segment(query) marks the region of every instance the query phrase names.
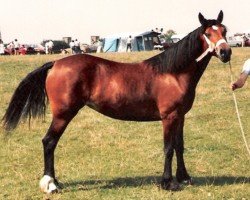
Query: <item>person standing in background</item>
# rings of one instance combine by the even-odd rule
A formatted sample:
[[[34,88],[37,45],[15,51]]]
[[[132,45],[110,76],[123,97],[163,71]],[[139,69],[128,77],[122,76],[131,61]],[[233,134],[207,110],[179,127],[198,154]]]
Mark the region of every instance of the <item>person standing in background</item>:
[[[51,54],[52,54],[52,49],[53,51],[54,44],[52,40],[51,39],[48,43],[48,53]]]
[[[129,52],[131,52],[132,48],[132,44],[131,46],[132,40],[132,36],[130,35],[127,39],[127,47],[126,51]]]
[[[0,38],[0,55],[4,55],[5,53],[5,48],[2,40]]]
[[[76,54],[81,53],[80,44],[80,43],[76,38],[74,44],[75,42],[75,52]]]
[[[100,39],[98,40],[97,53],[99,53],[103,52],[103,39]]]
[[[69,44],[70,47],[72,51],[72,54],[75,54],[75,43],[73,39]]]
[[[19,54],[19,51],[20,45],[17,39],[15,39],[14,42],[14,54],[17,55]]]

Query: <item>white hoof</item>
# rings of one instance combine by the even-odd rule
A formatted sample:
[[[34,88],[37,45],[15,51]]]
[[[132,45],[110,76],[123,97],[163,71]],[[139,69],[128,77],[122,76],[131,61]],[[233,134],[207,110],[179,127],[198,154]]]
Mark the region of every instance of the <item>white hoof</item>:
[[[41,179],[39,184],[42,191],[49,194],[50,193],[57,192],[58,190],[54,182],[54,178],[51,177],[47,175],[44,175],[42,179]]]

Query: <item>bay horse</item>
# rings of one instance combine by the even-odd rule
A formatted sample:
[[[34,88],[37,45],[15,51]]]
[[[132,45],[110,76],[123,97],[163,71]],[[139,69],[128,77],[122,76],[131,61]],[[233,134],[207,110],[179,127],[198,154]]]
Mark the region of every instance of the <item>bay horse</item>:
[[[220,10],[217,19],[206,19],[200,12],[198,16],[201,26],[190,33],[175,45],[157,55],[138,63],[120,63],[85,54],[69,56],[56,61],[47,63],[28,74],[21,82],[14,93],[3,119],[5,129],[9,130],[14,129],[22,118],[33,117],[45,115],[46,103],[48,98],[52,113],[52,122],[46,134],[42,140],[44,151],[44,175],[40,181],[40,186],[43,192],[50,193],[58,191],[58,183],[55,176],[54,163],[54,151],[61,136],[69,123],[83,106],[87,106],[109,117],[122,120],[137,121],[155,121],[162,120],[163,130],[165,161],[164,170],[161,182],[161,188],[168,190],[178,190],[181,182],[193,183],[186,169],[183,156],[184,151],[183,130],[185,114],[191,109],[195,96],[195,89],[212,56],[216,56],[225,63],[231,60],[231,50],[225,39],[227,30],[222,23],[224,13]],[[175,150],[177,160],[176,181],[172,177],[172,159]]]

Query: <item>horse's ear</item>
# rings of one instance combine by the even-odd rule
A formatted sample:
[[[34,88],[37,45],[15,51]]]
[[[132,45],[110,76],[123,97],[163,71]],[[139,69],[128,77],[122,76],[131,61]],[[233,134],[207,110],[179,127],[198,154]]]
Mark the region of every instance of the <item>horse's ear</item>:
[[[199,13],[198,18],[199,16],[199,20],[202,26],[206,26],[207,22],[207,21],[201,13]]]
[[[221,25],[221,23],[223,19],[223,11],[221,10],[217,18],[217,20]]]

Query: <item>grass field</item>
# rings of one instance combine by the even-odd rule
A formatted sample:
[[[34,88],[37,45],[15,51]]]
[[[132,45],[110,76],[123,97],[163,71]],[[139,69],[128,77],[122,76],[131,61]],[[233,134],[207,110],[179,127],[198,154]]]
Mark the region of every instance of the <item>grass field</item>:
[[[50,111],[48,108],[45,120],[32,120],[30,129],[28,123],[21,123],[17,129],[7,136],[0,128],[0,199],[107,199],[111,200],[130,199],[209,199],[250,199],[250,160],[244,145],[235,112],[230,83],[230,76],[229,65],[221,63],[218,59],[213,57],[197,88],[197,94],[192,110],[186,115],[185,132],[185,159],[187,168],[195,182],[194,186],[183,186],[183,190],[178,192],[172,192],[160,190],[157,185],[161,178],[163,170],[163,151],[161,122],[149,122],[145,123],[125,122],[108,118],[87,108],[82,109],[68,127],[60,141],[56,150],[56,170],[57,176],[62,185],[61,193],[50,195],[46,195],[40,192],[38,184],[43,172],[43,154],[41,140],[50,123],[51,117]],[[0,117],[2,117],[8,104],[12,94],[17,85],[26,74],[47,61],[53,60],[63,57],[59,55],[50,55],[48,56],[14,56],[0,57]],[[250,85],[246,84],[244,88],[236,92],[244,128],[247,134],[248,143],[250,143]],[[136,62],[156,54],[158,52],[144,52],[144,53],[116,54],[98,54],[97,56],[124,62]],[[233,48],[232,64],[235,78],[239,75],[244,61],[250,57],[250,48]],[[174,160],[174,173],[175,171],[175,158]]]

